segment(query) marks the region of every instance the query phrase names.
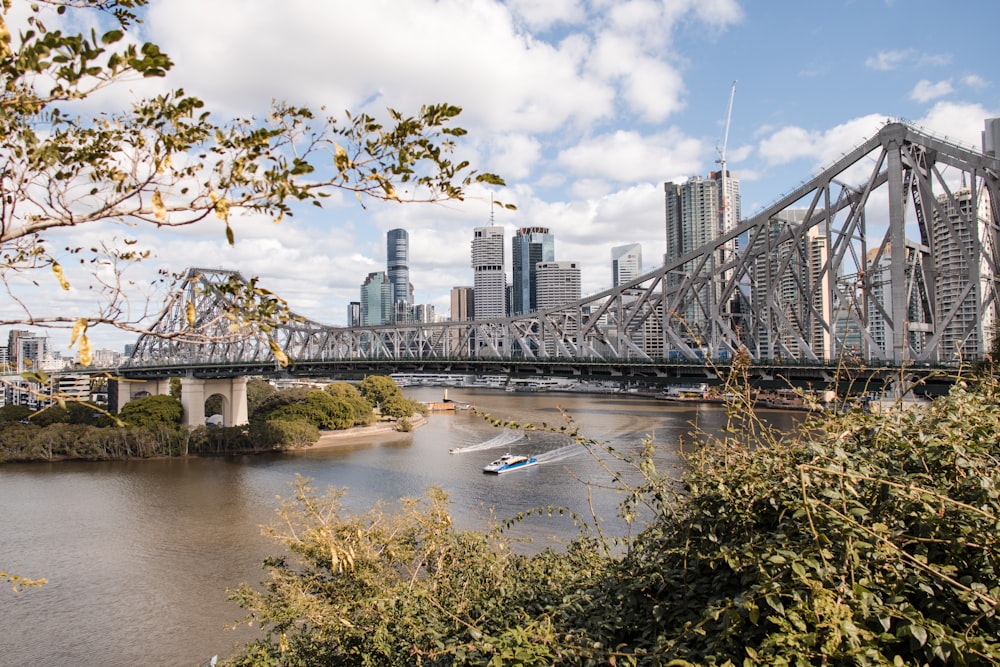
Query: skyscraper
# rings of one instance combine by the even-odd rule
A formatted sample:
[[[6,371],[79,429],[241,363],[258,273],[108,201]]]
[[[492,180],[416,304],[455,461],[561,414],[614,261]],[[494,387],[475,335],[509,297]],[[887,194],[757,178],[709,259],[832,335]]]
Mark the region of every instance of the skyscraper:
[[[369,273],[360,289],[361,317],[361,326],[374,326],[392,323],[393,306],[392,297],[392,287],[385,272],[380,271]]]
[[[554,237],[546,227],[525,227],[517,230],[516,234],[512,240],[512,290],[511,313],[516,315],[530,312],[538,308],[536,297],[537,286],[536,275],[536,267],[539,262],[550,262],[554,260]]]
[[[700,177],[694,177],[681,184],[671,182],[665,183],[666,231],[666,262],[673,260],[716,239],[718,235],[728,232],[735,228],[741,214],[739,179],[729,171],[725,180],[720,172],[712,172],[707,180]],[[727,192],[723,195],[723,180]]]
[[[666,243],[665,263],[669,263],[689,252],[715,240],[718,236],[734,229],[740,217],[740,191],[739,180],[730,172],[711,172],[709,179],[694,177],[682,184],[665,183]],[[696,307],[691,307],[688,311],[680,314],[684,319],[690,336],[701,339],[706,332],[707,321],[702,311]],[[725,309],[728,305],[719,303],[719,284],[714,282],[704,284],[697,302],[711,308]],[[712,257],[710,269],[720,266],[733,257],[737,250],[736,240],[732,239]],[[670,279],[674,285],[683,279],[676,271]],[[719,275],[720,280],[725,280],[725,275]],[[688,267],[682,267],[682,272]]]
[[[387,276],[392,288],[391,303],[395,320],[405,320],[408,307],[412,305],[408,260],[408,232],[403,228],[388,230],[387,237]]]
[[[963,359],[980,359],[989,351],[997,320],[997,304],[991,304],[981,309],[978,295],[988,295],[994,274],[987,261],[994,251],[993,244],[997,234],[997,223],[992,218],[988,199],[981,190],[977,199],[970,188],[965,187],[938,196],[932,229],[932,242],[937,249],[934,255],[934,268],[937,278],[934,286],[936,322],[945,322],[937,348],[943,353],[940,361],[951,362]]]
[[[628,244],[611,248],[612,264],[612,287],[629,282],[643,274],[641,245],[637,243]]]
[[[506,314],[506,280],[504,258],[504,232],[502,227],[492,225],[487,227],[478,227],[474,229],[474,237],[471,244],[472,266],[474,273],[474,312],[477,319],[503,318]]]
[[[457,286],[452,288],[450,295],[450,321],[464,321],[474,319],[474,291],[473,287],[467,286]]]
[[[537,308],[543,310],[560,307],[579,300],[581,296],[581,276],[580,263],[575,261],[551,261],[537,263]]]

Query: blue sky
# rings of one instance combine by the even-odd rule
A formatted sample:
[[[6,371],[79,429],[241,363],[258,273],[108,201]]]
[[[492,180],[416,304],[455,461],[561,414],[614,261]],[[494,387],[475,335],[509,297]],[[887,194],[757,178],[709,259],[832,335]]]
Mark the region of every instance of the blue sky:
[[[467,202],[438,205],[374,204],[362,210],[351,197],[333,198],[324,210],[308,209],[276,226],[269,220],[248,218],[238,221],[236,247],[227,247],[222,228],[212,223],[146,238],[157,254],[147,271],[163,266],[176,271],[190,265],[240,269],[284,296],[295,311],[317,321],[340,325],[367,272],[385,269],[385,231],[401,226],[411,233],[410,271],[417,302],[434,304],[440,314],[447,314],[449,288],[473,283],[468,253],[473,227],[490,223],[490,196],[519,206],[494,215],[510,237],[518,226],[548,226],[555,236],[555,258],[582,262],[585,294],[610,286],[610,247],[640,241],[647,271],[660,263],[665,243],[662,184],[715,170],[732,83],[737,81],[727,153],[728,165],[741,179],[744,218],[750,216],[871,135],[888,118],[904,118],[943,136],[978,146],[984,118],[1000,115],[1000,82],[996,75],[995,27],[1000,24],[1000,2],[969,0],[960,5],[930,0],[432,0],[152,0],[142,37],[157,42],[177,63],[167,80],[121,87],[92,104],[120,109],[136,96],[180,86],[223,115],[261,115],[273,98],[310,106],[382,114],[386,106],[414,113],[422,103],[450,102],[464,108],[458,123],[470,131],[458,150],[481,170],[498,172],[507,179],[507,189],[473,189]],[[130,338],[100,330],[92,335],[97,346],[118,348]]]

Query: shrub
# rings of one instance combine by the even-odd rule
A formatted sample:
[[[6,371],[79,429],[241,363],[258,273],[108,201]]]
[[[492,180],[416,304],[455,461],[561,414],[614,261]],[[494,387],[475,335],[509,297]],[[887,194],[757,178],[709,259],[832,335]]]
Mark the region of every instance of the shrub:
[[[444,494],[433,488],[424,499],[404,501],[401,511],[388,516],[380,507],[361,517],[340,512],[341,491],[320,496],[300,479],[295,502],[283,505],[284,528],[272,531],[292,555],[267,561],[270,578],[263,592],[245,586],[232,595],[269,634],[246,647],[232,664],[445,665],[519,664],[524,665],[987,665],[1000,663],[1000,465],[1000,392],[991,378],[976,386],[961,384],[927,408],[872,415],[856,411],[824,417],[793,438],[777,439],[741,417],[751,428],[732,429],[721,439],[703,440],[690,455],[681,481],[655,470],[652,443],[633,455],[581,439],[580,443],[635,467],[643,483],[633,488],[617,477],[625,498],[622,515],[634,518],[644,506],[645,529],[615,545],[592,537],[586,529],[563,551],[518,557],[500,527],[466,533],[453,527]]]

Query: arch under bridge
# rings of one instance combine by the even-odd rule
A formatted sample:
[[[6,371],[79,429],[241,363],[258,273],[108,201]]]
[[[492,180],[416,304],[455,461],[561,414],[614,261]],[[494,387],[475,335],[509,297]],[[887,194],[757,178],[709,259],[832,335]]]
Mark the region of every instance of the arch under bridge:
[[[192,268],[171,294],[152,334],[143,335],[121,371],[127,377],[156,377],[174,373],[217,378],[276,370],[276,353],[289,359],[288,372],[310,374],[351,371],[516,372],[539,374],[679,378],[712,376],[738,356],[747,357],[760,377],[801,377],[810,382],[833,379],[833,370],[846,363],[877,369],[952,367],[984,357],[996,337],[1000,256],[999,161],[993,152],[963,146],[902,122],[887,122],[876,135],[730,232],[630,282],[561,307],[503,319],[400,324],[349,328],[326,325],[276,310],[264,292],[235,272]],[[246,327],[245,307],[251,302],[267,323],[263,328]]]

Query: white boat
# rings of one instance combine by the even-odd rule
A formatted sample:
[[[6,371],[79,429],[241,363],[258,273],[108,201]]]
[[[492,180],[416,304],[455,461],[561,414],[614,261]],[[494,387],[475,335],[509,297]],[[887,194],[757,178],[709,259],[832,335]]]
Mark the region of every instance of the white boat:
[[[523,468],[537,464],[538,460],[533,456],[514,455],[507,453],[500,458],[483,467],[483,473],[500,474],[512,470]]]

